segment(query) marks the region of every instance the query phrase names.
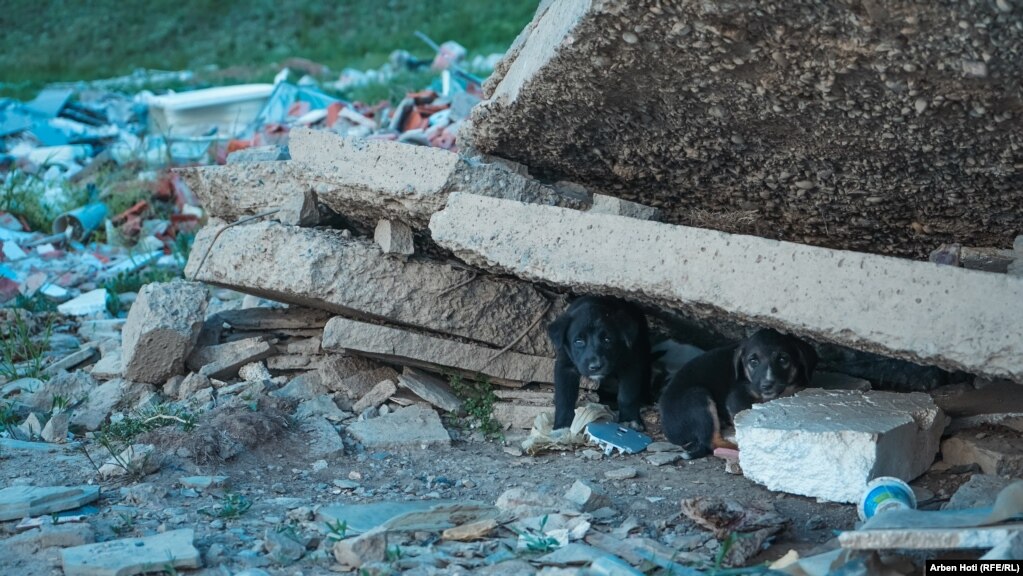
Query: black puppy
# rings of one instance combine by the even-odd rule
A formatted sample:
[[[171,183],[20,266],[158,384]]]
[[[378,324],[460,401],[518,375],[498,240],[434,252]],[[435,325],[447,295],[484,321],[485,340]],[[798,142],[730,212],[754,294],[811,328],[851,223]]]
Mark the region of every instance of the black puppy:
[[[663,432],[670,441],[683,447],[687,459],[705,457],[717,447],[736,447],[720,437],[721,421],[731,422],[735,415],[757,403],[769,401],[808,385],[817,362],[817,354],[809,344],[795,337],[784,335],[774,330],[763,329],[736,345],[714,349],[694,359],[682,367],[665,389],[660,399]]]
[[[612,398],[617,400],[619,422],[642,429],[639,411],[641,405],[652,400],[650,389],[650,348],[648,324],[644,313],[633,305],[617,299],[600,297],[582,297],[572,302],[564,313],[548,326],[548,334],[557,352],[555,370],[555,429],[569,427],[572,422],[579,389],[580,376],[584,376],[598,383],[598,397],[607,404]]]

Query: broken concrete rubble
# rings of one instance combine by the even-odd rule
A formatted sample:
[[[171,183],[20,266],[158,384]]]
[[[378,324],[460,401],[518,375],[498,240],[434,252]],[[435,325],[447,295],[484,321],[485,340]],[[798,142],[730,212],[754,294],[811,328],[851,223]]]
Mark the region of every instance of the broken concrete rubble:
[[[413,405],[384,416],[355,422],[348,426],[347,432],[367,449],[412,447],[416,448],[434,445],[449,445],[450,437],[436,412],[431,408],[419,405]]]
[[[167,379],[183,371],[185,359],[190,352],[198,337],[204,317],[207,300],[206,288],[200,284],[176,281],[164,284],[150,284],[143,287],[131,308],[122,332],[122,365],[125,376],[131,380],[162,385]]]
[[[881,476],[893,476],[909,482],[926,471],[933,462],[947,418],[927,395],[919,393],[903,394],[884,392],[828,391],[809,389],[794,396],[756,405],[735,417],[736,437],[740,452],[740,464],[746,477],[770,489],[839,502],[856,503],[868,481]]]
[[[977,464],[984,474],[1000,476],[1023,477],[1023,434],[1014,430],[995,427],[982,430],[974,429],[963,430],[941,442],[942,461],[950,466]]]
[[[395,328],[355,321],[335,316],[324,329],[323,348],[328,351],[351,351],[386,360],[397,360],[404,364],[419,365],[428,368],[448,367],[470,374],[481,374],[489,376],[495,382],[516,385],[529,382],[553,383],[553,358],[532,356],[509,351],[499,355],[498,350]]]
[[[699,229],[462,194],[451,194],[446,208],[431,218],[432,239],[473,265],[579,291],[608,293],[643,299],[700,313],[727,313],[736,320],[759,323],[818,340],[948,368],[1023,381],[1023,353],[1017,344],[1023,339],[1023,279],[1001,276],[921,262],[826,249]],[[986,294],[984,299],[948,299],[950,293]],[[611,255],[595,247],[614,246]]]
[[[1017,147],[1010,115],[994,104],[1008,97],[1023,73],[1016,65],[1020,35],[1009,1],[1006,12],[984,5],[959,4],[947,11],[933,6],[907,7],[904,15],[888,7],[853,13],[844,2],[825,2],[805,12],[781,1],[762,5],[752,14],[744,4],[639,2],[626,3],[556,0],[540,4],[534,19],[485,84],[486,99],[474,109],[462,135],[481,151],[522,163],[549,177],[574,180],[603,192],[665,209],[667,221],[833,247],[921,257],[940,242],[957,241],[980,246],[1006,246],[1023,226],[1023,194],[1003,152]],[[922,40],[911,51],[890,49],[890,41],[875,34],[878,26],[906,17],[902,31]],[[989,31],[981,40],[957,30],[958,22],[984,22]],[[992,228],[991,214],[1012,214]],[[861,46],[863,51],[849,52],[846,45]],[[849,43],[834,43],[835,34]]]
[[[229,220],[278,208],[291,196],[312,189],[321,204],[349,218],[361,220],[371,226],[381,219],[402,221],[417,229],[424,229],[431,214],[442,207],[449,192],[461,191],[544,204],[584,207],[586,200],[563,194],[528,177],[510,170],[501,164],[488,164],[441,149],[416,146],[390,141],[349,139],[330,132],[299,129],[291,132],[289,146],[293,161],[269,162],[178,169],[212,216]]]
[[[62,564],[65,576],[129,576],[159,570],[182,568],[198,568],[202,566],[201,553],[193,546],[194,532],[192,528],[169,531],[149,537],[122,539],[68,548],[61,551]]]
[[[409,390],[419,397],[433,405],[449,413],[458,413],[461,409],[463,402],[459,397],[455,395],[450,386],[444,381],[425,372],[406,367],[397,382],[400,386]]]
[[[7,521],[27,517],[53,513],[76,508],[83,505],[94,501],[99,498],[100,490],[98,486],[40,487],[30,486],[8,486],[0,491],[0,521]]]
[[[266,222],[228,228],[207,225],[197,236],[185,274],[209,283],[358,318],[404,325],[453,335],[499,347],[511,344],[514,351],[554,356],[543,328],[564,309],[564,299],[548,300],[536,287],[522,282],[492,278],[436,262],[411,260],[407,262],[381,256],[380,248],[365,240],[347,239],[335,231],[305,229]],[[201,260],[219,231],[216,245],[200,268]],[[529,327],[527,333],[517,341],[512,341]]]
[[[377,384],[359,399],[352,407],[353,411],[357,413],[361,413],[369,408],[376,408],[388,400],[393,394],[397,392],[397,388],[394,382],[390,380],[383,380]]]
[[[405,224],[396,220],[380,220],[377,225],[374,231],[374,240],[385,254],[393,254],[409,256],[414,253],[413,234],[412,230]]]
[[[274,347],[262,337],[254,337],[217,345],[209,346],[197,349],[187,358],[187,366],[206,378],[224,379],[238,375],[238,370],[249,363],[264,359],[275,353]]]

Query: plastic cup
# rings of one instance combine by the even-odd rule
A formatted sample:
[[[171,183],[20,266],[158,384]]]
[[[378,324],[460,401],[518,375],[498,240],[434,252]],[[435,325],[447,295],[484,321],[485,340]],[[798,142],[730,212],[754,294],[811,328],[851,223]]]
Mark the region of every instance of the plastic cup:
[[[858,504],[858,512],[861,520],[866,520],[883,511],[905,509],[916,509],[917,503],[915,496],[910,486],[900,479],[892,477],[879,477],[868,483]]]

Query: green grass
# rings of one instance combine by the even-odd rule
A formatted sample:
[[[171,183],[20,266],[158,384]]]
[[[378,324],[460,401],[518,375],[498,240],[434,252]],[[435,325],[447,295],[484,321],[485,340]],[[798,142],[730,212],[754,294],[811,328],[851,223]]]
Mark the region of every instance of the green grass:
[[[273,65],[291,57],[303,57],[328,66],[335,71],[347,66],[363,69],[381,65],[393,49],[405,49],[420,57],[432,57],[432,51],[412,34],[419,29],[438,42],[455,39],[476,55],[504,51],[533,15],[537,1],[513,2],[494,0],[350,0],[346,2],[321,2],[310,0],[252,0],[248,2],[227,3],[204,0],[152,0],[148,2],[117,2],[110,0],[87,2],[10,0],[0,14],[0,93],[24,95],[48,82],[96,79],[126,74],[139,67],[167,70],[196,70],[211,65],[219,67],[223,85],[235,78],[266,77]]]

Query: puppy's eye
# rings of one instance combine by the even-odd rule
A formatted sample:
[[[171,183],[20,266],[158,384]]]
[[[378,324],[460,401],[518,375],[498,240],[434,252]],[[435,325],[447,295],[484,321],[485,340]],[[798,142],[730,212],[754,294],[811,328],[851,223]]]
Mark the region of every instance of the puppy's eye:
[[[750,367],[755,368],[759,365],[760,361],[756,358],[751,358],[748,363]]]
[[[603,338],[603,342],[606,343],[611,343],[612,339],[608,336],[606,336]]]
[[[580,347],[584,345],[585,344],[584,340],[581,339],[577,339],[573,342],[575,346]]]
[[[789,358],[785,356],[782,356],[778,358],[778,362],[781,367],[786,368],[788,367],[790,363]]]

